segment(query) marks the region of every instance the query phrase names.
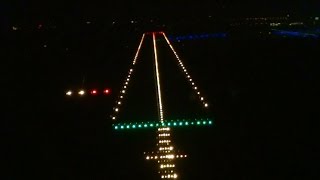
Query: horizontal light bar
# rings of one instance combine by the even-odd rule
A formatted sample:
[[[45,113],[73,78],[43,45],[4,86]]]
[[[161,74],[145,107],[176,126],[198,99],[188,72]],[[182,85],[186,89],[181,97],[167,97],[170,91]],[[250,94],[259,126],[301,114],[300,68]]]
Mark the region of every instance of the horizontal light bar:
[[[79,89],[81,90],[70,90],[66,91],[65,95],[68,96],[76,95],[83,96],[86,94],[89,94],[94,96],[97,95],[101,94],[108,95],[111,93],[111,89],[107,88],[103,90],[92,89],[90,90]]]
[[[146,158],[145,156],[146,160],[151,160],[166,159],[175,159],[186,158],[187,156],[188,155],[177,154],[179,155],[171,154],[168,154],[164,155],[147,155]]]
[[[213,125],[213,120],[208,118],[207,119],[203,119],[185,120],[186,119],[178,120],[166,120],[163,122],[144,122],[124,123],[116,123],[112,125],[114,130],[119,130],[138,129],[152,128],[167,127],[173,127],[192,126],[208,126]]]

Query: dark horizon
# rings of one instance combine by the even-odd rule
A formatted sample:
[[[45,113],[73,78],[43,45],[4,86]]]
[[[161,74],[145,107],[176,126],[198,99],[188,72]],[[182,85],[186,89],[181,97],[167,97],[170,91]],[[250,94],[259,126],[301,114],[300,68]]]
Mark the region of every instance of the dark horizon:
[[[169,1],[161,2],[127,2],[123,1],[111,2],[82,2],[76,1],[62,2],[50,1],[46,2],[38,1],[33,1],[19,0],[21,1],[7,2],[2,2],[0,5],[2,15],[12,18],[26,18],[25,16],[33,18],[53,18],[61,16],[70,16],[82,18],[91,17],[119,18],[148,17],[163,17],[168,18],[173,17],[196,16],[203,16],[210,15],[214,17],[241,17],[264,16],[284,16],[288,14],[295,16],[319,16],[318,10],[320,7],[320,2],[315,0],[311,1],[281,1],[281,2],[274,0],[261,2],[252,0],[231,2],[229,1],[203,1],[198,2],[190,1],[173,2]]]

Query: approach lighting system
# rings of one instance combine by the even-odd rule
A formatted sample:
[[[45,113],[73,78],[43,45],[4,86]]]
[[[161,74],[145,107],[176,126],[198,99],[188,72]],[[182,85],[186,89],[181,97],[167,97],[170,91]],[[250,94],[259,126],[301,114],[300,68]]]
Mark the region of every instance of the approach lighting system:
[[[93,96],[101,96],[99,95],[109,96],[111,94],[111,90],[110,88],[100,89],[95,88],[93,89],[79,89],[71,90],[67,90],[65,93],[66,96],[79,96],[77,97],[87,95]]]

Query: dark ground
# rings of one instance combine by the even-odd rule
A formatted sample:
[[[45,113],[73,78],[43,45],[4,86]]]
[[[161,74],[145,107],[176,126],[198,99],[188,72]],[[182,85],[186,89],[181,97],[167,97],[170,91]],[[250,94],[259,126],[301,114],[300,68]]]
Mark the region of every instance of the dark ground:
[[[108,118],[121,84],[132,60],[141,34],[119,30],[111,30],[104,26],[93,24],[89,26],[59,26],[66,29],[54,30],[11,31],[3,33],[1,60],[2,104],[1,130],[2,142],[1,163],[4,165],[1,174],[3,180],[20,179],[102,179],[156,179],[155,164],[144,161],[142,152],[153,150],[155,133],[150,131],[134,132],[113,132]],[[217,180],[238,179],[244,180],[291,179],[319,179],[318,117],[318,92],[319,46],[319,40],[280,38],[250,38],[250,33],[225,39],[212,39],[175,42],[174,45],[199,86],[209,99],[210,105],[210,115],[214,117],[216,126],[196,129],[184,128],[174,130],[173,135],[177,148],[187,153],[189,157],[178,164],[178,171],[182,179],[213,179]],[[80,88],[83,76],[86,76],[85,87],[112,87],[112,95],[108,97],[66,99],[64,93],[67,88]],[[142,84],[153,80],[137,80],[144,75],[140,74],[132,85],[131,103],[138,102],[143,106],[149,96],[142,97],[149,86]],[[137,107],[127,111],[144,113],[145,119],[152,117],[151,106],[143,109]],[[181,96],[191,94],[189,90],[181,84]],[[148,60],[148,45],[146,45],[144,58]],[[176,96],[176,92],[170,92],[168,96]],[[163,57],[168,52],[164,50]],[[175,112],[172,107],[169,112]],[[136,96],[132,93],[143,94]],[[48,47],[42,48],[45,43]]]

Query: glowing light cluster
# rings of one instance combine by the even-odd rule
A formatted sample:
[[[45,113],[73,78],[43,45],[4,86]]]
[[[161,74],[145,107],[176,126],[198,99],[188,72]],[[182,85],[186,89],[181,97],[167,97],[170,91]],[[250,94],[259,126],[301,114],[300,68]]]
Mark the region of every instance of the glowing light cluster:
[[[169,174],[167,175],[162,175],[161,178],[164,179],[176,179],[178,177],[177,174]]]
[[[71,92],[70,90],[66,92],[66,95],[71,96],[72,94],[72,90]]]
[[[179,65],[180,66],[182,70],[185,75],[186,78],[190,84],[191,84],[192,88],[195,92],[199,98],[201,103],[202,103],[205,108],[208,108],[209,105],[208,104],[203,96],[202,96],[200,91],[191,77],[191,75],[190,75],[182,61],[175,50],[174,49],[169,40],[165,34],[164,32],[163,34],[164,38],[165,38],[167,43],[173,52],[176,57],[177,60]]]
[[[159,122],[146,122],[126,123],[119,123],[113,124],[113,128],[116,130],[135,129],[154,128],[161,128],[166,129],[169,127],[173,127],[192,126],[202,126],[207,125],[205,126],[213,125],[213,120],[206,118],[208,119],[204,119],[186,120],[168,120],[161,123]],[[166,130],[167,131],[171,129]]]
[[[157,136],[162,137],[166,137],[171,135],[168,133],[162,133],[164,134],[160,134]]]
[[[166,128],[158,128],[158,131],[170,131],[170,128],[168,127],[164,127]]]
[[[187,120],[183,119],[173,120],[164,120],[164,111],[162,103],[161,91],[160,74],[158,60],[157,56],[156,35],[157,34],[163,35],[171,49],[175,55],[180,66],[192,88],[198,96],[204,107],[208,107],[209,106],[205,99],[201,94],[198,87],[195,85],[194,81],[191,77],[186,68],[173,48],[165,34],[162,32],[151,32],[145,34],[152,34],[153,38],[154,60],[155,69],[154,67],[156,84],[157,100],[159,120],[153,122],[119,123],[113,124],[113,128],[116,130],[143,129],[150,128],[157,128],[157,147],[155,151],[145,157],[147,161],[148,160],[154,160],[158,163],[159,167],[159,174],[161,178],[168,179],[175,179],[179,176],[175,172],[175,163],[176,159],[182,158],[186,158],[188,156],[183,154],[177,153],[176,149],[171,142],[171,135],[170,133],[171,127],[196,126],[213,125],[213,120],[209,119],[203,119]],[[125,97],[125,95],[128,91],[129,83],[133,73],[136,62],[145,35],[144,33],[141,40],[137,51],[127,76],[120,91],[119,99],[116,102],[116,104],[113,109],[114,111],[112,117],[113,121],[116,119],[117,115],[120,111],[120,106],[124,103],[122,102]]]
[[[130,79],[132,76],[133,71],[133,67],[135,66],[140,50],[145,36],[145,34],[143,34],[141,39],[137,50],[133,61],[132,64],[132,68],[129,69],[128,74],[124,82],[121,91],[120,89],[120,94],[116,103],[115,107],[113,109],[114,111],[112,117],[111,115],[112,120],[116,120],[118,114],[120,110],[120,105],[122,105],[122,102],[126,93],[126,88],[127,90],[130,80]]]
[[[77,93],[80,95],[84,95],[85,93],[85,91],[83,90],[81,90]]]
[[[160,146],[159,151],[163,151],[167,150],[172,151],[173,149],[173,147],[171,146],[169,147],[161,147]]]
[[[159,143],[170,143],[172,141],[170,140],[159,140]]]
[[[161,164],[160,166],[161,170],[163,168],[172,168],[176,166],[173,164]]]
[[[86,94],[97,95],[99,94],[99,90],[95,89],[89,90],[79,89],[81,90],[75,91],[70,90],[66,91],[65,95],[67,96],[71,96],[75,93],[74,92],[80,96],[84,96]],[[103,94],[108,95],[109,95],[111,90],[110,89],[106,89],[102,91]]]

